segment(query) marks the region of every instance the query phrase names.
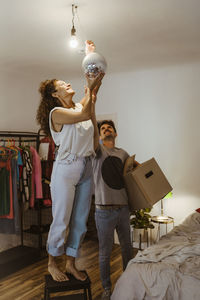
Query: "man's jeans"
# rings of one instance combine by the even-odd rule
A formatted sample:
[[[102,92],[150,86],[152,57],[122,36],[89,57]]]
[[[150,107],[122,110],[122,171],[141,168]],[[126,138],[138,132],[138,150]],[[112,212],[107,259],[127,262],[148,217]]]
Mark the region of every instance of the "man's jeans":
[[[99,242],[99,255],[100,273],[102,284],[104,288],[111,288],[110,271],[110,258],[112,250],[114,239],[114,230],[116,229],[121,247],[123,263],[123,269],[125,270],[127,264],[132,257],[132,248],[130,234],[130,214],[128,206],[124,206],[121,208],[114,208],[105,210],[96,208],[95,214],[95,218],[98,236]]]

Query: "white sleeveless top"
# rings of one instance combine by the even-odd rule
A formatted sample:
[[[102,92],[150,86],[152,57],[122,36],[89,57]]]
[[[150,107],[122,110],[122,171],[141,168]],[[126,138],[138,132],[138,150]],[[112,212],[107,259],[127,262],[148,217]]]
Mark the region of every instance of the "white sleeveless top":
[[[94,153],[94,144],[93,140],[94,132],[94,128],[91,120],[79,122],[74,124],[64,124],[60,132],[57,132],[53,130],[51,119],[52,113],[55,109],[72,110],[76,112],[80,112],[83,106],[79,103],[75,103],[75,108],[69,108],[71,109],[60,107],[56,107],[51,110],[49,116],[49,123],[51,134],[56,146],[59,146],[57,155],[55,160],[67,160],[69,163],[79,157],[89,156]]]

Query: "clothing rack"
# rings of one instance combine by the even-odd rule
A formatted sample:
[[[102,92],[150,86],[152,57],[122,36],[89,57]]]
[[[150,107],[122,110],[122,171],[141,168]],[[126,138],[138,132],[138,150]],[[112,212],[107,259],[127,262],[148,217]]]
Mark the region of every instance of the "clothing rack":
[[[40,133],[40,129],[37,133],[35,132],[29,132],[11,131],[0,131],[0,137],[13,137],[11,138],[19,142],[19,144],[20,146],[22,142],[36,142],[36,148],[38,151],[39,145],[39,141],[41,136],[45,136],[41,134]],[[9,139],[5,139],[7,140],[1,138],[0,141],[6,141]],[[25,138],[32,138],[30,139],[23,139]]]
[[[41,254],[40,249],[31,247],[24,246],[23,241],[23,211],[24,210],[20,209],[21,236],[21,245],[11,248],[0,253],[0,278],[10,274],[41,259]],[[45,136],[39,132],[41,131],[36,132],[6,131],[0,131],[0,141],[9,142],[9,138],[11,138],[11,143],[13,140],[18,142],[20,147],[23,142],[35,142],[35,147],[38,152],[39,148],[40,137]],[[19,196],[19,200],[22,204],[22,198],[21,192]]]

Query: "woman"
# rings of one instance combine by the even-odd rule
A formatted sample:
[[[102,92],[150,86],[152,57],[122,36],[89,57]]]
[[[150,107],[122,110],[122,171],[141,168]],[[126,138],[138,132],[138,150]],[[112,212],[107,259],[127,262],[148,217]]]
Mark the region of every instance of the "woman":
[[[66,253],[66,267],[65,272],[72,273],[78,280],[85,280],[86,278],[84,273],[77,270],[75,264],[75,259],[78,255],[80,246],[86,231],[86,224],[90,208],[91,194],[91,157],[94,153],[93,142],[95,130],[94,131],[92,120],[94,116],[93,103],[104,74],[99,74],[96,78],[92,79],[87,78],[88,85],[85,89],[85,96],[80,103],[74,103],[72,99],[75,93],[70,84],[60,80],[47,80],[41,83],[39,91],[41,94],[41,101],[37,113],[37,120],[43,130],[46,134],[51,135],[56,145],[59,146],[51,177],[52,214],[53,218],[48,237],[47,244],[47,250],[49,254],[48,269],[54,280],[59,281],[63,281],[68,280],[67,275],[58,268],[56,264],[55,257]],[[66,241],[66,229],[68,229],[68,235]]]

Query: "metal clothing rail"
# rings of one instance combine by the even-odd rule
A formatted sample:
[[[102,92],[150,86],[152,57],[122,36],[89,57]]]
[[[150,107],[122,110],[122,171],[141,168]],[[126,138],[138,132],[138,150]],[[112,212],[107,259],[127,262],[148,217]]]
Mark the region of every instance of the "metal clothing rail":
[[[21,141],[12,138],[10,141],[17,141],[21,142],[19,141],[24,142],[37,142],[37,139],[27,139],[19,140]],[[0,137],[0,141],[5,141],[6,142],[10,140],[6,138],[7,139],[1,139]]]
[[[24,246],[23,241],[23,211],[22,206],[20,210],[21,236],[21,245],[4,251],[0,253],[0,278],[8,275],[34,262],[38,261],[41,257],[40,249],[38,249],[31,247]],[[44,137],[44,134],[40,134],[41,130],[37,132],[15,131],[0,131],[0,141],[9,141],[9,137],[11,141],[17,141],[21,146],[23,142],[35,142],[37,151],[39,150],[40,137]],[[20,203],[22,203],[22,198],[21,200],[22,195],[20,193]]]
[[[39,133],[31,132],[10,131],[9,131],[0,131],[0,141],[8,141],[9,143],[9,139],[7,138],[12,138],[11,141],[12,142],[14,137],[14,141],[18,141],[20,146],[22,142],[35,142],[37,150],[38,150],[39,146],[39,140],[40,138]],[[21,244],[23,247],[23,212],[22,207],[20,211],[21,215],[20,217],[21,229],[21,235],[20,233],[21,239]],[[20,197],[20,203],[22,203],[22,197],[21,193],[19,193]],[[31,139],[26,139],[29,138]]]
[[[8,138],[9,137],[15,140],[19,141],[19,145],[23,142],[36,142],[36,148],[38,152],[39,148],[40,137],[44,137],[46,135],[42,134],[41,133],[41,129],[37,132],[13,131],[0,131],[0,137]],[[7,139],[4,139],[0,138],[0,141],[7,141]]]
[[[0,131],[0,136],[11,137],[11,136],[14,137],[37,137],[38,135],[38,133],[34,132],[29,132],[13,131]]]

